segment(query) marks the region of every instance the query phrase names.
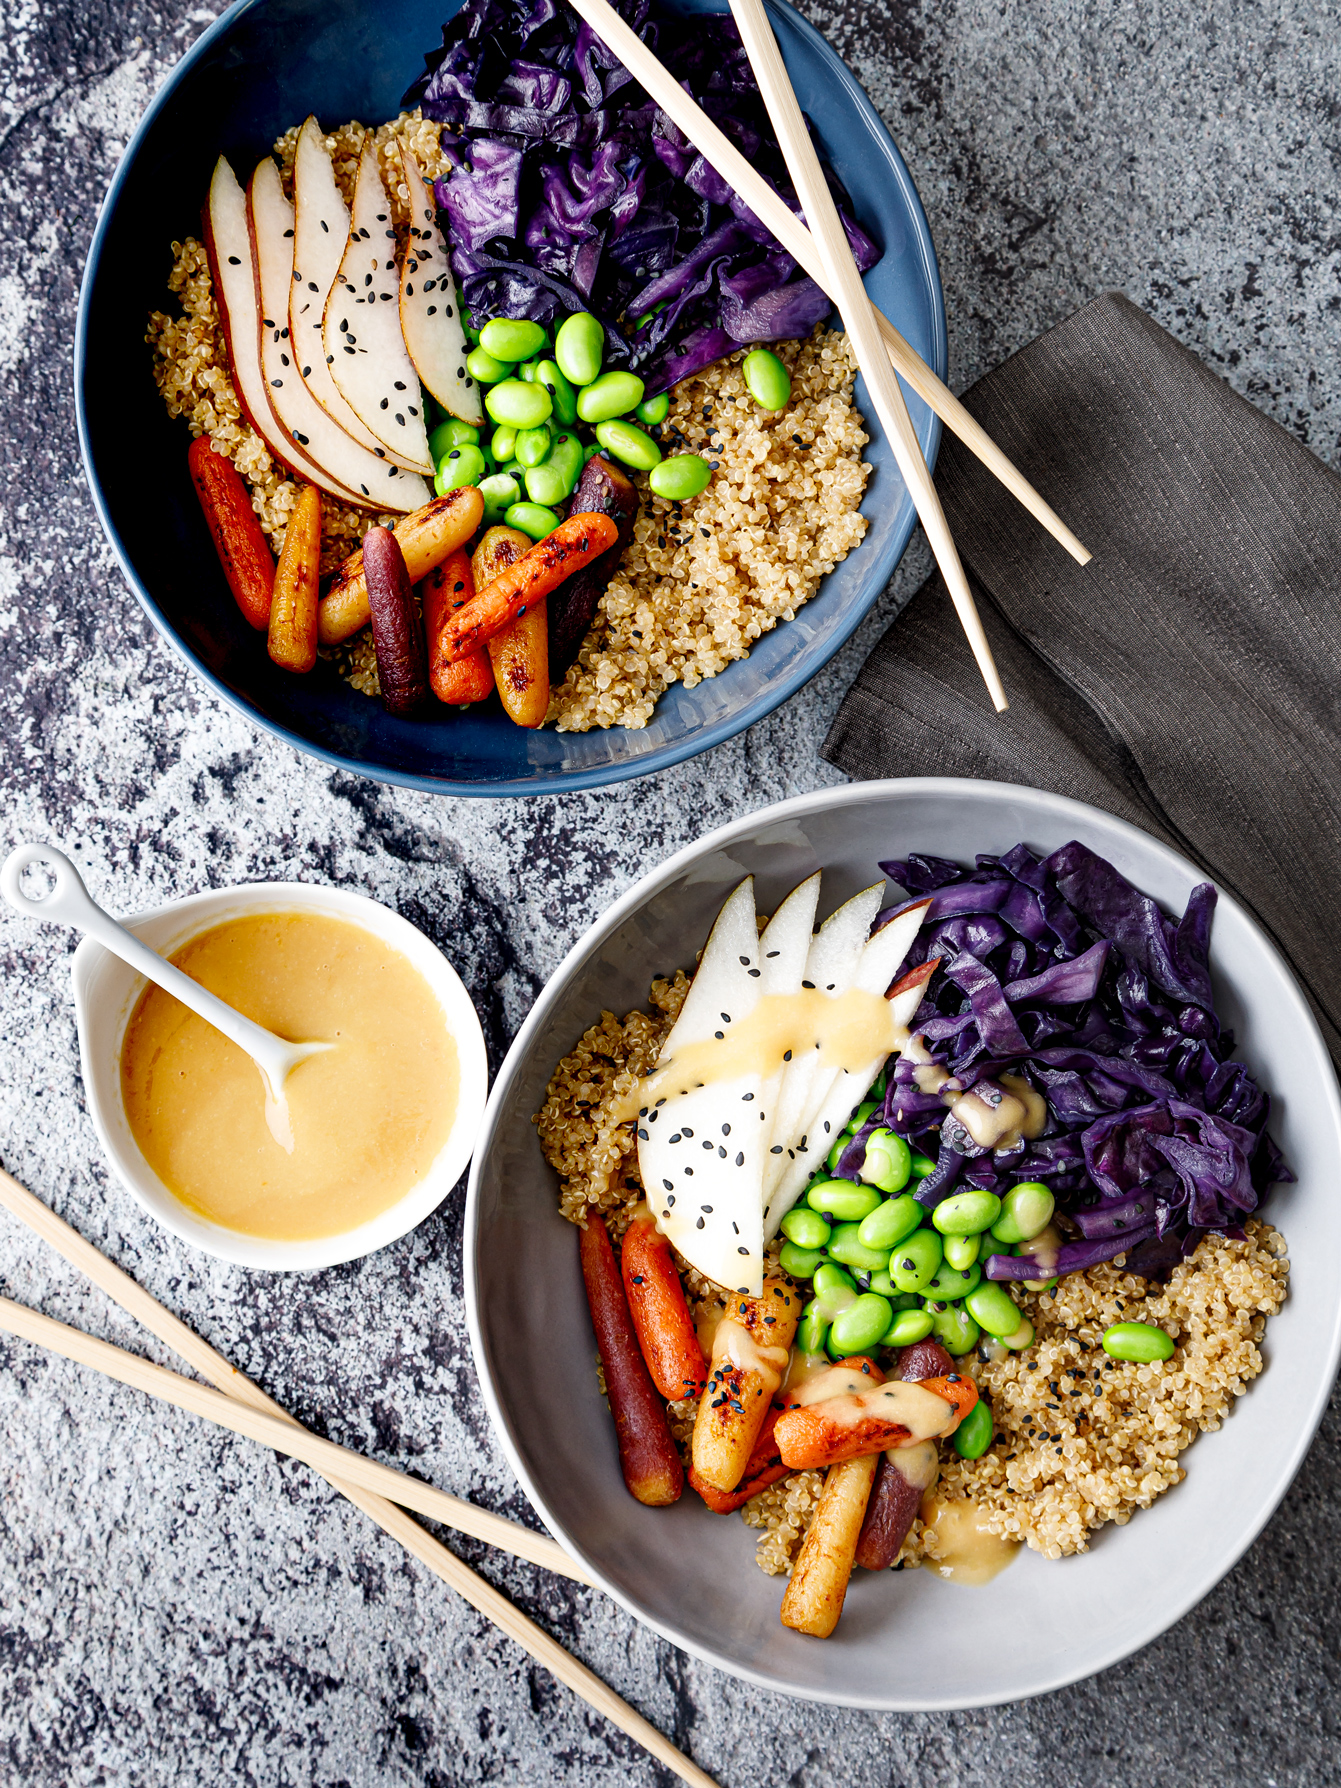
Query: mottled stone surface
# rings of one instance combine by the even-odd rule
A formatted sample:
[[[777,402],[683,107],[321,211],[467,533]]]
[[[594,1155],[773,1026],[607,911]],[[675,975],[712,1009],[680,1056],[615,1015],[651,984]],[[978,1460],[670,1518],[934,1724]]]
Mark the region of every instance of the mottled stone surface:
[[[657,857],[745,809],[834,780],[815,750],[866,649],[926,569],[917,546],[878,610],[821,679],[748,735],[658,779],[561,801],[450,804],[328,773],[214,703],[157,641],[119,580],[83,487],[74,433],[69,364],[78,276],[100,198],[140,111],[212,12],[177,0],[10,0],[0,13],[0,381],[5,409],[0,568],[3,838],[53,837],[77,851],[107,903],[126,910],[206,885],[285,874],[359,887],[397,907],[446,947],[480,1004],[496,1064],[543,981],[592,914]],[[0,1344],[0,1781],[37,1787],[228,1782],[311,1785],[658,1783],[668,1779],[305,1471],[19,1344]],[[810,9],[852,62],[899,139],[928,208],[945,278],[954,382],[961,386],[1105,286],[1120,286],[1328,460],[1341,430],[1337,14],[1325,0],[1173,6],[1156,0],[927,1]],[[1269,1531],[1205,1603],[1137,1659],[1046,1701],[950,1717],[878,1717],[806,1707],[748,1689],[663,1646],[604,1600],[463,1544],[461,1551],[730,1788],[927,1783],[1038,1788],[1317,1784],[1337,1780],[1338,1426],[1334,1413]],[[9,1167],[317,1430],[523,1519],[529,1515],[491,1438],[474,1380],[462,1315],[459,1190],[413,1237],[367,1261],[302,1280],[259,1278],[192,1254],[159,1232],[107,1178],[83,1103],[68,992],[69,938],[3,917],[0,1149]],[[0,1216],[0,1279],[5,1295],[171,1363],[59,1261]]]

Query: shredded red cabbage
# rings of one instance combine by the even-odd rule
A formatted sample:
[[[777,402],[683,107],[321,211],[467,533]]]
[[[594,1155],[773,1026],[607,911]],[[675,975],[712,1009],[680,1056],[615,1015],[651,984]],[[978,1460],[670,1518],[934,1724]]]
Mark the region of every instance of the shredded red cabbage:
[[[1235,1236],[1275,1182],[1295,1178],[1266,1129],[1271,1103],[1246,1066],[1230,1059],[1235,1042],[1214,1011],[1208,956],[1215,890],[1209,883],[1194,888],[1181,920],[1174,921],[1106,861],[1075,840],[1041,861],[1022,844],[1000,857],[979,856],[973,869],[919,854],[880,866],[913,897],[932,897],[905,968],[940,959],[912,1028],[960,1084],[996,1101],[1001,1072],[1021,1076],[1045,1097],[1049,1115],[1041,1136],[995,1153],[975,1144],[938,1096],[921,1092],[905,1057],[892,1058],[885,1101],[839,1159],[839,1176],[858,1176],[869,1132],[884,1123],[937,1160],[915,1195],[929,1207],[965,1186],[1003,1192],[1022,1180],[1041,1180],[1054,1189],[1063,1226],[1077,1234],[1060,1249],[1056,1272],[1076,1271],[1125,1252],[1130,1270],[1161,1277],[1209,1231]],[[997,1254],[985,1265],[989,1278],[1024,1279],[1039,1275],[1037,1260]]]
[[[467,307],[475,317],[526,317],[550,325],[570,310],[590,309],[607,328],[607,364],[634,367],[653,394],[746,342],[803,338],[831,312],[828,300],[563,0],[466,0],[403,102],[446,126],[441,144],[452,171],[437,182],[438,201],[447,217],[453,265]],[[797,213],[800,209],[734,22],[725,14],[675,15],[647,0],[614,0],[622,16]],[[852,218],[849,197],[828,174],[861,269],[879,259],[879,249]]]

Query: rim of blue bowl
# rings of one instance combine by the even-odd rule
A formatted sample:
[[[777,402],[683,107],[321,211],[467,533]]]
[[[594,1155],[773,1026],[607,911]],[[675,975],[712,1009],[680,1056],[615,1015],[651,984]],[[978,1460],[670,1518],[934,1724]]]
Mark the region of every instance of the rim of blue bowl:
[[[104,197],[85,263],[78,304],[73,361],[77,434],[86,480],[99,521],[133,594],[173,653],[224,702],[248,722],[325,765],[386,784],[443,796],[485,799],[585,791],[655,774],[728,741],[781,706],[836,655],[872,608],[900,563],[917,524],[916,512],[909,512],[872,569],[869,591],[836,622],[825,657],[816,665],[797,664],[739,711],[661,749],[622,764],[487,782],[463,782],[376,765],[336,752],[263,715],[207,667],[184,644],[139,575],[109,511],[93,461],[85,399],[88,320],[98,268],[122,190],[147,135],[195,64],[248,13],[266,0],[236,0],[183,55],[148,106],[130,140]],[[942,285],[931,231],[914,182],[894,138],[851,70],[824,36],[786,0],[764,0],[833,69],[848,98],[885,151],[908,208],[931,305],[935,348],[932,369],[943,379],[948,369],[948,338]],[[934,470],[942,431],[939,418],[931,410],[920,443],[929,468]],[[712,10],[728,10],[724,0]]]

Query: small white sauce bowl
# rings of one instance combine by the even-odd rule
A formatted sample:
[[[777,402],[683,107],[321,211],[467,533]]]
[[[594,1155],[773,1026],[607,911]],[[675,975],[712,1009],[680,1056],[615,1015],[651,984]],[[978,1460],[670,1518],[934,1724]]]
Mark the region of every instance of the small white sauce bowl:
[[[398,1202],[358,1228],[324,1238],[281,1242],[230,1230],[195,1213],[175,1197],[149,1165],[134,1139],[123,1104],[120,1066],[122,1039],[146,980],[91,938],[84,938],[73,957],[72,977],[82,1070],[90,1114],[104,1152],[116,1175],[146,1211],[170,1232],[194,1247],[243,1266],[274,1271],[312,1271],[367,1255],[409,1233],[439,1205],[467,1168],[489,1091],[487,1055],[478,1016],[463,984],[440,950],[412,924],[378,902],[344,890],[293,882],[268,882],[200,893],[121,920],[160,955],[168,956],[200,933],[241,916],[274,913],[312,914],[353,924],[404,955],[436,994],[459,1055],[459,1085],[456,1115],[445,1143],[426,1174]]]

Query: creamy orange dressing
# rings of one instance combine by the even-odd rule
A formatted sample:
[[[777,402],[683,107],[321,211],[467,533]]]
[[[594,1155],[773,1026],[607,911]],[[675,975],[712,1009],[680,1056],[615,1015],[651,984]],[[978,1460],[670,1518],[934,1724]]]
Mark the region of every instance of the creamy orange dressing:
[[[193,939],[172,955],[172,962],[245,1015],[290,1041],[330,1041],[336,1046],[299,1064],[285,1084],[296,1147],[288,1154],[269,1132],[261,1074],[243,1051],[156,986],[147,988],[132,1013],[121,1048],[123,1106],[136,1143],[164,1184],[189,1208],[227,1228],[266,1239],[297,1241],[348,1233],[395,1204],[424,1177],[450,1134],[458,1097],[458,1056],[440,1004],[426,980],[405,956],[358,926],[322,915],[298,912],[248,916],[225,922]]]
[[[948,1401],[914,1381],[895,1380],[880,1384],[857,1368],[838,1365],[789,1378],[789,1393],[797,1405],[805,1406],[823,1404],[826,1418],[839,1428],[853,1428],[868,1416],[905,1427],[914,1441],[928,1440],[941,1435],[956,1422],[956,1410]]]
[[[1055,1225],[1049,1224],[1038,1235],[1027,1242],[1020,1244],[1019,1253],[1036,1258],[1040,1272],[1036,1279],[1023,1281],[1029,1289],[1042,1290],[1048,1279],[1055,1275],[1059,1250],[1063,1244],[1063,1237]]]
[[[938,1556],[928,1559],[928,1567],[949,1581],[975,1586],[986,1584],[1013,1561],[1021,1546],[989,1532],[982,1524],[983,1517],[977,1505],[969,1501],[944,1502],[927,1494],[923,1500],[921,1513],[925,1525],[935,1533],[939,1547]]]
[[[886,1457],[911,1488],[926,1492],[935,1484],[939,1475],[939,1456],[934,1440],[927,1439],[911,1444],[887,1449]]]
[[[712,1366],[714,1370],[724,1364],[757,1374],[765,1388],[762,1394],[765,1400],[771,1398],[781,1385],[790,1357],[790,1348],[765,1346],[756,1340],[745,1326],[732,1316],[724,1314],[716,1326],[712,1350]]]

